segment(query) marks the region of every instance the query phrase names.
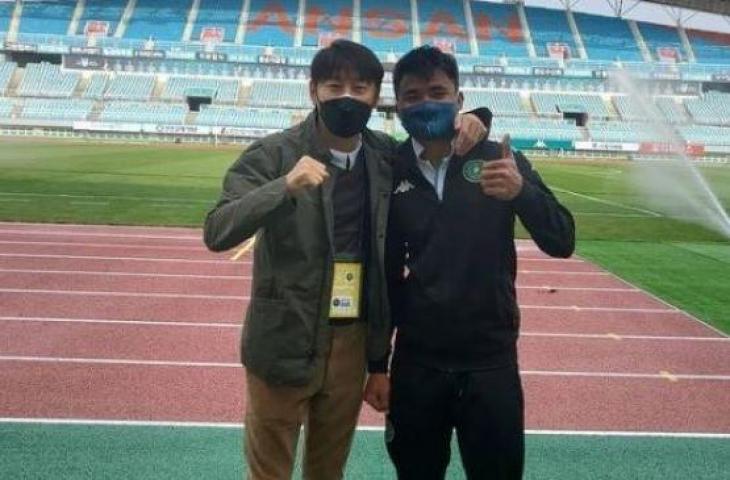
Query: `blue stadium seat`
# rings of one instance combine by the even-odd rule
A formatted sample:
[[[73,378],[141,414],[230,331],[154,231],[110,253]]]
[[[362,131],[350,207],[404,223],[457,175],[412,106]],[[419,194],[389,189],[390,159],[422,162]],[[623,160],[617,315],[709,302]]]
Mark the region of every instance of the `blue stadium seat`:
[[[149,39],[168,41],[180,41],[187,21],[187,14],[191,1],[180,2],[184,5],[162,6],[159,0],[138,0],[135,9],[125,33],[125,38]]]
[[[513,5],[471,1],[471,5],[480,56],[489,56],[528,57],[528,52],[516,5]]]
[[[213,106],[203,106],[197,117],[196,124],[200,125],[265,129],[276,130],[280,130],[291,126],[292,110],[261,109],[254,109],[250,108],[242,109],[229,107]]]
[[[65,35],[67,34],[70,23],[76,4],[76,0],[50,0],[46,1],[24,2],[22,14],[20,21],[20,33],[38,33],[58,35]]]
[[[686,30],[691,43],[697,62],[702,63],[719,64],[730,65],[730,33],[709,32],[697,30]]]
[[[101,115],[102,121],[117,122],[130,122],[164,124],[182,124],[188,111],[187,106],[182,104],[153,103],[149,102],[142,103],[136,102],[113,101],[106,103]]]
[[[71,97],[78,83],[81,75],[77,72],[65,72],[61,70],[59,66],[46,63],[28,64],[25,69],[25,72],[18,91],[21,96],[52,97]]]
[[[592,140],[603,142],[650,142],[663,141],[661,133],[652,129],[649,124],[637,122],[624,122],[616,121],[610,122],[590,121],[587,126]]]
[[[583,138],[574,121],[558,119],[532,119],[526,122],[524,118],[513,118],[496,116],[493,120],[493,124],[490,133],[490,137],[494,139],[500,139],[506,134],[510,134],[512,138],[516,139],[535,140],[558,140],[575,141]]]
[[[307,83],[301,82],[263,81],[254,81],[250,96],[249,104],[253,106],[267,107],[303,108],[307,108],[311,106],[311,101],[309,96]]]
[[[584,43],[587,52],[588,58],[592,59],[612,61],[616,60],[627,61],[642,61],[641,52],[631,30],[625,20],[613,17],[607,17],[574,12],[574,17]]]
[[[221,80],[205,78],[183,77],[173,77],[168,80],[165,90],[162,95],[162,99],[177,100],[182,100],[191,95],[210,94],[214,101],[229,103],[235,102],[238,97],[238,82],[234,80]]]
[[[730,94],[726,94],[713,92],[707,92],[704,96],[699,98],[686,100],[685,103],[691,115],[697,123],[730,126]]]
[[[83,98],[96,99],[102,99],[104,95],[104,92],[107,86],[108,77],[104,74],[96,74],[91,77],[86,89],[83,94]]]
[[[91,111],[94,101],[74,99],[73,101],[52,99],[41,99],[33,98],[24,100],[21,116],[24,118],[62,121],[79,120],[85,120]]]
[[[455,53],[471,53],[465,15],[462,2],[426,1],[421,1],[418,6],[420,34],[421,34],[421,40],[423,44],[433,44],[440,38],[447,39],[454,42],[456,47]]]
[[[0,2],[0,32],[5,32],[9,31],[10,22],[15,8],[15,4],[7,2]]]
[[[519,93],[515,91],[476,90],[462,89],[464,96],[464,109],[469,110],[485,106],[489,108],[495,116],[526,116],[530,113],[524,109]]]
[[[677,61],[687,61],[682,45],[677,28],[664,25],[660,25],[641,22],[637,22],[640,31],[651,54],[654,59],[659,59],[658,53],[658,49],[664,47],[674,48],[680,57]]]
[[[678,128],[683,137],[689,142],[717,146],[726,146],[730,147],[730,128],[726,128],[715,126],[693,125],[684,126]]]
[[[362,0],[361,9],[362,43],[375,51],[390,52],[405,52],[411,49],[413,45],[412,37],[410,0]]]
[[[531,97],[536,108],[537,113],[543,115],[558,115],[564,112],[586,113],[593,118],[608,118],[610,115],[601,97],[597,95],[575,94],[534,93],[532,93]]]
[[[577,52],[572,33],[568,24],[566,13],[564,10],[555,10],[543,8],[527,7],[525,9],[532,36],[533,42],[537,55],[545,57],[549,56],[547,46],[551,43],[560,43],[568,45],[571,50],[571,57],[579,57]]]
[[[2,62],[0,65],[0,96],[4,95],[10,81],[17,65],[13,62]]]
[[[154,86],[154,76],[119,74],[112,79],[104,95],[105,98],[110,99],[143,100],[149,99],[152,93]]]
[[[333,34],[348,39],[352,39],[352,23],[353,13],[351,0],[307,0],[304,21],[304,30],[303,45],[317,47],[321,34]]]
[[[298,0],[251,0],[249,16],[244,40],[247,45],[274,46],[293,46],[298,14]]]
[[[0,117],[8,118],[11,114],[14,107],[14,101],[10,99],[6,98],[0,98]]]
[[[220,28],[224,30],[224,36],[223,38],[225,42],[234,42],[243,6],[243,0],[201,0],[197,19],[193,31],[191,41],[199,41],[201,38],[201,34],[204,28],[209,27]]]
[[[109,25],[108,36],[112,37],[114,33],[126,7],[128,0],[86,0],[86,4],[77,29],[77,34],[82,35],[85,33],[85,29],[87,22],[94,21],[107,22]]]

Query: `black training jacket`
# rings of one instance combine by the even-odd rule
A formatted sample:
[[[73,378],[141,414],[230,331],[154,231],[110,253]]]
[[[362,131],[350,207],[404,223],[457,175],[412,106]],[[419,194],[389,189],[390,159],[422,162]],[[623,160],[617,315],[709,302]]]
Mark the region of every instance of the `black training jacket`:
[[[574,221],[569,211],[561,205],[521,153],[516,151],[514,156],[524,180],[524,186],[519,196],[509,203],[486,196],[481,190],[479,179],[481,162],[501,157],[501,144],[485,140],[464,157],[452,156],[446,175],[443,201],[439,201],[435,190],[420,172],[410,140],[401,145],[394,170],[394,181],[386,243],[386,274],[394,324],[397,328],[395,357],[446,370],[465,370],[495,368],[515,363],[520,317],[516,299],[515,281],[517,268],[514,235],[515,218],[519,217],[541,250],[554,257],[569,257],[574,252],[575,236]],[[371,364],[371,370],[385,370],[386,361],[378,368]]]

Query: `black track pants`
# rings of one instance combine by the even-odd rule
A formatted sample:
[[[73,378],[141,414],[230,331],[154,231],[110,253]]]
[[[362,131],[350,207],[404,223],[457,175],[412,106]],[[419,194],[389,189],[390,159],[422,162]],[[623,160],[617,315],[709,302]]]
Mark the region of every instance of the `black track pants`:
[[[391,401],[386,432],[386,443],[389,454],[397,470],[399,480],[443,480],[450,458],[451,431],[456,430],[459,448],[468,480],[514,480],[522,478],[524,459],[524,402],[518,367],[464,372],[446,372],[424,367],[401,358],[394,362],[392,373]]]

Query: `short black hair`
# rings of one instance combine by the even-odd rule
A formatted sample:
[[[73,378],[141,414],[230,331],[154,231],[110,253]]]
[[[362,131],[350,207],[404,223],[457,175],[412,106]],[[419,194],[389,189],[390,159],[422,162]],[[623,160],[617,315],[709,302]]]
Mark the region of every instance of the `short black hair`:
[[[443,52],[438,48],[429,45],[425,45],[413,49],[399,59],[394,68],[393,75],[393,81],[394,91],[397,99],[400,88],[400,84],[404,76],[409,75],[430,79],[438,69],[446,74],[449,79],[452,80],[457,90],[459,87],[459,74],[457,62],[454,56]]]
[[[384,70],[380,61],[370,49],[360,44],[347,40],[339,39],[334,41],[328,46],[320,50],[313,59],[310,69],[311,80],[316,84],[332,79],[352,74],[358,79],[370,83],[374,83],[379,89],[383,79]]]

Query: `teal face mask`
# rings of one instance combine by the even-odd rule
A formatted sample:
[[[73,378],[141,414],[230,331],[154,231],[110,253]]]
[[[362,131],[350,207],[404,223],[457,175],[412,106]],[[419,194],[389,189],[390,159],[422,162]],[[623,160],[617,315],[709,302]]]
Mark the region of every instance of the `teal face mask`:
[[[458,112],[458,104],[451,102],[425,101],[409,107],[399,112],[399,117],[404,128],[411,136],[417,140],[433,140],[452,139],[455,133],[454,124],[455,118]]]

